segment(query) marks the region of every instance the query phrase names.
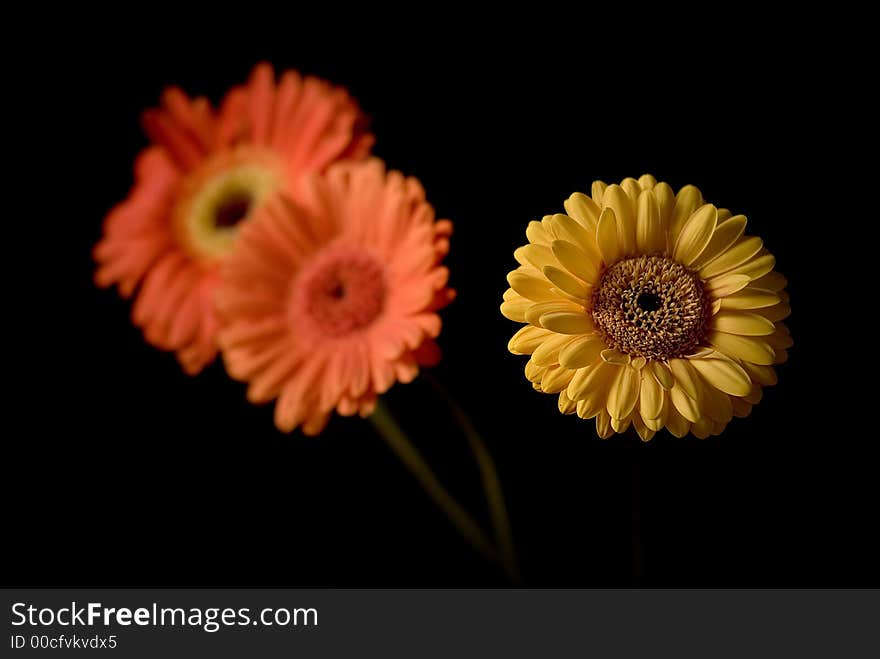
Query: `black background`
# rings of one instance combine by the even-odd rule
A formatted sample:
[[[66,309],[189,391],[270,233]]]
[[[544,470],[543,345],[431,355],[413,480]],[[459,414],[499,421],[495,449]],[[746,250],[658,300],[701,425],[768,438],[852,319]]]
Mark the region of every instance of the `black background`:
[[[840,289],[851,289],[842,260],[865,249],[838,204],[871,188],[857,181],[855,91],[861,82],[817,24],[809,28],[755,21],[761,28],[733,25],[725,15],[690,25],[675,17],[568,17],[511,31],[503,21],[475,26],[463,16],[439,26],[433,17],[398,17],[401,27],[380,31],[353,17],[331,19],[261,14],[260,21],[181,25],[171,13],[154,24],[120,16],[93,29],[59,23],[54,31],[30,31],[18,59],[30,86],[14,97],[40,125],[24,133],[30,160],[22,178],[36,189],[27,193],[26,239],[6,245],[20,339],[9,344],[12,421],[5,435],[6,563],[19,585],[185,586],[504,585],[501,573],[472,554],[364,420],[335,418],[321,437],[283,436],[273,428],[270,409],[247,405],[243,385],[227,380],[219,363],[193,379],[181,373],[173,357],[147,346],[129,322],[130,304],[93,287],[91,253],[105,213],[129,191],[132,159],[146,143],[137,120],[169,83],[216,100],[262,59],[346,85],[373,119],[377,154],[395,168],[420,178],[439,214],[456,222],[449,264],[459,297],[444,314],[444,360],[434,373],[469,412],[495,455],[506,492],[527,585],[876,585],[876,425],[852,395],[860,386],[843,369],[861,362],[868,382],[877,379],[843,324],[852,321]],[[528,220],[562,210],[563,199],[598,178],[611,182],[648,172],[678,188],[693,182],[709,201],[747,215],[789,279],[794,312],[789,322],[796,342],[779,378],[747,420],[734,419],[722,436],[702,441],[661,434],[645,445],[632,433],[600,442],[591,423],[557,414],[555,397],[535,394],[521,373],[525,362],[505,349],[515,326],[497,310]],[[481,494],[463,439],[426,382],[392,388],[387,401],[463,503],[478,511]],[[634,478],[639,480],[644,574],[632,574],[632,502]]]

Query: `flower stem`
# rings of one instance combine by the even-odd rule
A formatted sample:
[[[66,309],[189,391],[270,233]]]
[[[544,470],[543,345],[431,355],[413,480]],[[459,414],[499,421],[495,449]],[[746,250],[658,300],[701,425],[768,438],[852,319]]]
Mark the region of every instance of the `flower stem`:
[[[378,432],[411,473],[420,483],[428,495],[443,512],[461,534],[479,553],[492,562],[497,560],[497,553],[486,535],[473,519],[449,493],[437,478],[424,459],[395,420],[380,398],[375,411],[369,418]]]
[[[511,527],[506,505],[496,467],[484,441],[467,414],[449,394],[438,380],[426,372],[425,377],[434,389],[443,397],[466,438],[478,466],[496,541],[499,547],[502,564],[511,580],[518,583],[522,580],[519,572]]]

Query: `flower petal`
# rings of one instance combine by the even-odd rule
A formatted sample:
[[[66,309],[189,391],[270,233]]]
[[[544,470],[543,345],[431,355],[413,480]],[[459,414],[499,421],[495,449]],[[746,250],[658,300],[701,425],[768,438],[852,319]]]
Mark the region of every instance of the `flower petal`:
[[[689,362],[697,372],[712,386],[726,394],[734,396],[747,396],[751,390],[752,382],[748,374],[742,367],[731,361],[725,360],[708,358],[710,359],[694,359]]]
[[[682,229],[687,221],[696,210],[704,203],[700,190],[692,185],[685,185],[678,193],[675,198],[670,220],[668,224],[671,242],[674,246]]]
[[[659,417],[662,411],[664,396],[664,390],[652,375],[646,375],[642,377],[640,385],[640,412],[643,419],[654,419]]]
[[[763,336],[774,333],[775,328],[773,322],[758,314],[742,311],[721,311],[711,319],[710,327],[718,331],[747,336]]]
[[[576,338],[570,335],[559,334],[548,337],[535,350],[532,355],[532,361],[539,366],[548,366],[558,364],[558,358],[561,349]]]
[[[507,318],[516,322],[525,322],[525,313],[533,303],[530,301],[517,295],[517,299],[507,300],[502,303],[500,309],[502,314]]]
[[[526,274],[519,270],[508,273],[507,280],[513,290],[528,299],[535,301],[547,301],[559,299],[557,294],[553,293],[551,282]]]
[[[765,341],[756,338],[737,335],[716,331],[710,331],[707,336],[707,340],[720,351],[728,356],[763,365],[772,365],[775,356],[773,348]]]
[[[749,286],[738,292],[721,299],[721,307],[725,309],[762,309],[767,307],[771,307],[779,303],[780,299],[779,295],[772,291]]]
[[[698,259],[692,264],[695,269],[700,268],[728,250],[743,235],[747,222],[745,215],[738,215],[721,221],[721,210],[719,210],[718,223],[710,241]]]
[[[603,198],[603,205],[612,209],[616,222],[618,244],[621,256],[633,255],[636,249],[635,232],[635,218],[632,201],[624,190],[615,183],[606,188]]]
[[[576,298],[586,300],[590,295],[589,288],[582,281],[566,271],[550,265],[543,267],[543,273],[554,286],[563,291]]]
[[[717,209],[712,204],[705,204],[693,213],[683,226],[673,251],[673,258],[684,265],[689,266],[696,260],[708,244],[714,232],[717,221]]]
[[[552,244],[552,251],[556,258],[563,267],[571,273],[585,282],[594,285],[599,282],[599,262],[593,260],[581,249],[568,241],[562,240],[555,240]]]
[[[576,338],[572,343],[568,344],[560,351],[559,358],[559,363],[566,368],[575,369],[582,368],[597,361],[601,353],[607,346],[600,337],[587,335]]]
[[[702,278],[707,279],[718,275],[728,271],[745,262],[759,252],[763,246],[763,242],[761,238],[755,236],[752,236],[741,239],[732,247],[721,254],[710,263],[699,270],[699,274]]]
[[[713,279],[706,282],[706,290],[715,298],[723,298],[745,288],[753,280],[745,274],[733,274],[729,273]]]
[[[586,313],[558,312],[553,312],[542,315],[540,319],[541,325],[548,330],[561,334],[585,334],[591,332],[595,329],[591,319]]]
[[[516,332],[510,340],[508,344],[508,349],[512,354],[531,355],[552,333],[548,330],[531,326],[525,326]]]
[[[612,209],[606,207],[602,212],[598,221],[596,238],[599,249],[606,266],[614,263],[620,258],[621,252],[618,241],[617,228],[617,222]]]
[[[660,210],[654,195],[650,190],[645,190],[639,195],[637,205],[636,236],[636,243],[639,253],[649,254],[665,250],[666,237],[664,227],[661,220]]]
[[[582,193],[576,192],[569,197],[563,204],[567,214],[575,220],[583,227],[594,234],[598,222],[598,218],[601,210],[591,198]]]
[[[661,387],[667,390],[671,389],[674,385],[675,380],[672,372],[668,366],[664,363],[659,361],[653,361],[648,364],[651,374]]]
[[[618,369],[617,376],[610,387],[607,400],[607,409],[612,418],[623,419],[630,414],[638,401],[640,377],[638,372],[628,366],[623,366]]]

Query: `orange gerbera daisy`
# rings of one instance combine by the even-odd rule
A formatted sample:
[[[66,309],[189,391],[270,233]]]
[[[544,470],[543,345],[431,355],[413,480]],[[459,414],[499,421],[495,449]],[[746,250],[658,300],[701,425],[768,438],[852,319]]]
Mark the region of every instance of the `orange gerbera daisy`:
[[[195,374],[215,358],[217,322],[212,297],[218,281],[218,265],[231,249],[240,224],[251,217],[273,195],[280,192],[296,199],[302,174],[323,170],[335,160],[366,157],[374,138],[364,130],[366,118],[344,90],[288,70],[277,83],[270,65],[257,64],[247,84],[230,90],[216,112],[205,98],[191,99],[173,86],[163,93],[161,108],[145,111],[142,124],[153,143],[140,154],[135,165],[135,183],[127,199],[115,207],[106,217],[103,237],[93,252],[98,264],[95,280],[100,287],[116,285],[123,298],[136,294],[132,321],[143,329],[146,339],[159,348],[175,351],[186,372]]]
[[[435,340],[442,326],[437,310],[449,303],[455,294],[447,287],[448,269],[438,264],[448,251],[452,224],[447,220],[437,221],[418,181],[395,172],[386,173],[380,160],[372,159],[363,163],[339,163],[328,169],[325,177],[309,176],[298,204],[279,197],[267,203],[256,218],[243,227],[223,270],[223,281],[216,294],[222,327],[218,336],[227,370],[233,378],[249,382],[248,400],[259,403],[276,399],[275,422],[286,433],[301,425],[305,434],[319,434],[334,409],[343,415],[370,415],[378,397],[396,381],[409,382],[417,375],[419,365],[433,365],[440,357]]]

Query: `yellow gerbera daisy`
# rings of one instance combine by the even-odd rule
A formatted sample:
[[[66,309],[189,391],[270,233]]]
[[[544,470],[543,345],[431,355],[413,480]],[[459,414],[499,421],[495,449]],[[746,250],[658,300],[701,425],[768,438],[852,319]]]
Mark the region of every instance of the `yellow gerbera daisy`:
[[[509,351],[531,356],[524,372],[537,391],[558,394],[560,412],[596,419],[597,433],[604,439],[633,426],[645,442],[664,426],[678,438],[690,432],[701,439],[721,432],[733,416],[745,417],[762,396],[762,387],[777,383],[773,365],[785,362],[792,341],[783,320],[790,312],[785,278],[774,270],[775,260],[758,237],[744,235],[746,217],[705,203],[699,190],[688,184],[675,195],[670,186],[647,175],[623,180],[620,185],[594,181],[590,196],[576,192],[564,204],[566,212],[530,222],[525,234],[530,242],[513,253],[520,266],[510,273],[501,311],[508,319],[527,324],[510,339]]]

